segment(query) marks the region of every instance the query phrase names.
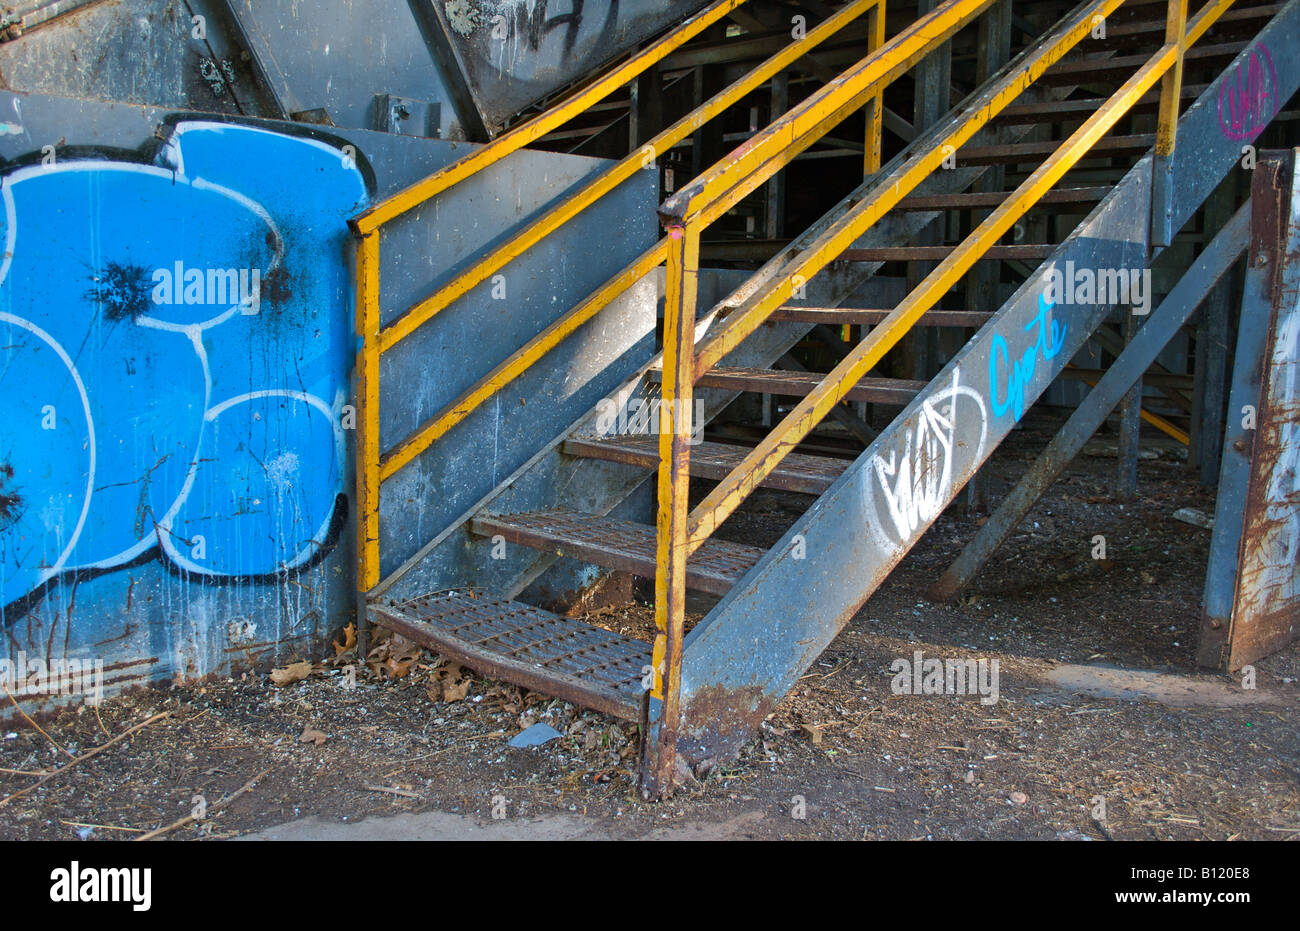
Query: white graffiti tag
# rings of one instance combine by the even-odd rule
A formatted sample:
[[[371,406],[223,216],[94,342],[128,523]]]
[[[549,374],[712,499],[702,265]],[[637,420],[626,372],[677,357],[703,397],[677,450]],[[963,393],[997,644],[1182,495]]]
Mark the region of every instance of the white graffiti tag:
[[[968,445],[967,441],[959,441],[958,436],[971,437],[973,432],[968,425],[958,431],[962,417],[979,417],[978,441],[973,449],[967,449],[963,457],[978,462],[983,452],[987,435],[987,412],[984,399],[975,389],[960,384],[960,370],[959,366],[953,370],[951,384],[923,401],[903,431],[902,449],[890,449],[887,455],[880,453],[873,455],[866,477],[869,496],[876,499],[877,482],[880,494],[876,511],[880,519],[870,529],[881,545],[889,549],[899,548],[909,543],[934,520],[950,500],[955,463],[959,455],[955,447]]]

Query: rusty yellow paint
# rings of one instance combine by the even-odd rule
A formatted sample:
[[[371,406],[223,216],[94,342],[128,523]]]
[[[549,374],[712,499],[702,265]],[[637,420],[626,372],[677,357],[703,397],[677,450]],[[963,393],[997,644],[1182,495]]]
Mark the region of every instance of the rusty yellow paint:
[[[686,565],[688,556],[689,470],[693,384],[692,360],[696,323],[694,313],[701,241],[697,229],[670,232],[666,275],[669,299],[665,301],[663,367],[660,417],[657,528],[657,568],[655,582],[655,620],[658,633],[663,639],[662,672],[658,656],[653,657],[655,688],[652,693],[663,700],[659,724],[656,766],[661,785],[669,785],[676,746],[682,657],[685,629]]]
[[[647,143],[578,191],[565,197],[560,203],[463,271],[451,282],[414,306],[381,332],[381,349],[386,351],[454,302],[520,256],[582,211],[643,169],[652,166],[658,158],[717,116],[791,65],[810,50],[874,7],[878,0],[854,0],[808,33],[804,38],[787,46],[760,65],[651,139]]]
[[[370,207],[350,221],[354,230],[360,233],[370,232],[467,178],[549,133],[589,108],[648,69],[687,41],[743,4],[747,0],[718,0],[713,5],[692,17],[615,68],[583,87],[571,96],[535,118],[499,136],[490,143]]]
[[[866,110],[866,131],[864,143],[864,176],[873,174],[880,170],[882,162],[882,141],[884,105],[882,88],[868,103]],[[885,0],[880,0],[868,18],[868,51],[873,54],[885,44]]]
[[[427,421],[413,434],[384,456],[380,470],[380,479],[385,481],[530,367],[635,283],[664,261],[667,255],[667,240],[660,240],[596,291],[535,336],[523,347],[464,392],[439,414]]]
[[[375,232],[360,237],[356,243],[355,270],[356,329],[360,339],[355,361],[355,445],[357,461],[355,470],[357,579],[358,592],[365,593],[379,582],[379,514],[378,510],[380,481],[379,426],[379,353],[377,336],[379,328],[379,234]]]
[[[1166,157],[1172,154],[1175,145],[1177,124],[1179,114],[1183,66],[1186,38],[1187,0],[1169,0],[1167,14],[1165,43],[1175,47],[1177,52],[1174,64],[1163,76],[1159,106],[1155,150],[1157,155]]]
[[[809,281],[864,233],[944,162],[945,152],[957,150],[1091,32],[1093,16],[1110,14],[1123,0],[1099,0],[1078,16],[1074,25],[1017,70],[1001,78],[1001,84],[985,106],[972,111],[932,147],[896,167],[873,188],[871,194],[852,208],[838,225],[815,240],[790,265],[776,285],[757,294],[731,312],[724,326],[698,347],[695,369],[697,378],[717,365],[794,293],[798,281]]]
[[[867,101],[990,6],[993,0],[950,0],[918,19],[892,39],[758,133],[664,203],[659,211],[666,225],[685,226],[699,219],[708,225],[842,121],[849,114],[863,108]]]
[[[1141,419],[1152,425],[1183,445],[1190,446],[1190,435],[1166,419],[1140,406],[1139,411]],[[1081,380],[1090,386],[1096,386],[1097,379],[1086,376],[1079,376]]]
[[[1043,196],[1150,89],[1173,64],[1178,52],[1175,45],[1164,45],[1096,111],[895,308],[781,422],[692,512],[690,520],[690,550],[696,549],[779,464],[782,460],[921,317],[941,299],[985,252],[1013,227],[1015,222]]]

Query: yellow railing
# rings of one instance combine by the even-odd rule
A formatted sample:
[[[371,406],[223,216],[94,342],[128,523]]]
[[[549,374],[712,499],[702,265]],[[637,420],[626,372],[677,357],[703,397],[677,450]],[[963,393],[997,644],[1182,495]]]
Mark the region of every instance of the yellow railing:
[[[680,669],[684,636],[686,562],[688,558],[942,296],[1157,82],[1162,80],[1157,151],[1166,155],[1174,149],[1183,53],[1231,6],[1232,0],[1210,0],[1188,25],[1185,0],[1169,0],[1165,43],[906,297],[693,509],[689,508],[689,465],[693,385],[794,294],[798,287],[833,261],[877,221],[1089,33],[1097,16],[1108,17],[1124,0],[1098,0],[1081,5],[980,93],[977,102],[942,126],[932,147],[903,159],[872,187],[872,193],[783,265],[778,276],[750,289],[715,333],[696,346],[694,336],[701,234],[707,226],[926,54],[938,36],[946,38],[990,4],[979,0],[949,0],[786,114],[660,206],[660,216],[669,234],[662,384],[663,400],[658,484],[655,672],[655,695],[663,701],[657,766],[672,767],[679,716]],[[655,776],[665,785],[670,772]]]
[[[617,69],[553,109],[477,151],[370,208],[351,221],[358,238],[356,259],[358,352],[356,363],[358,423],[357,439],[358,585],[360,600],[379,583],[378,498],[380,486],[634,284],[668,258],[668,239],[661,240],[544,330],[387,452],[380,452],[378,437],[379,407],[378,366],[381,355],[481,283],[705,125],[863,15],[868,13],[868,48],[877,48],[883,40],[883,0],[851,0],[833,15],[772,56],[520,230],[387,326],[380,327],[378,264],[380,227],[572,118],[739,6],[745,0],[723,0],[697,15]],[[879,152],[881,103],[877,95],[868,114],[876,137],[868,140],[868,152]]]
[[[354,270],[358,348],[354,366],[356,409],[356,472],[358,625],[364,627],[364,595],[378,584],[380,571],[378,506],[381,483],[433,441],[434,436],[425,434],[419,442],[403,441],[394,452],[382,457],[379,442],[379,361],[383,354],[488,275],[519,253],[527,244],[504,256],[498,254],[474,266],[440,291],[415,305],[387,326],[381,325],[380,290],[380,236],[383,226],[563,125],[649,69],[692,38],[742,5],[747,0],[719,0],[536,118],[505,133],[462,158],[370,207],[349,221],[356,238]],[[517,237],[496,252],[503,253],[524,240]],[[604,193],[604,189],[584,203],[583,207]],[[538,233],[530,245],[550,230]]]

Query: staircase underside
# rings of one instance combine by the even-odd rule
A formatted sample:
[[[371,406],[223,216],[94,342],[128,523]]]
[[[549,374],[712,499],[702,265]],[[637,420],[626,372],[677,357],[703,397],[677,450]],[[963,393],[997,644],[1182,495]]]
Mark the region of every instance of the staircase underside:
[[[1013,414],[1005,369],[1034,349],[1046,275],[1067,261],[1107,268],[1141,268],[1150,263],[1151,155],[1142,158],[1059,246],[1046,247],[1047,259],[994,314],[955,311],[950,324],[982,327],[929,383],[866,378],[853,388],[847,400],[904,405],[902,413],[852,462],[792,452],[764,482],[767,487],[821,496],[768,551],[710,538],[687,563],[687,586],[722,598],[686,637],[681,680],[682,718],[676,752],[690,764],[735,753],[934,521],[1111,312],[1110,305],[1077,305],[1061,310],[1061,343],[1028,367]],[[487,674],[655,727],[659,708],[640,685],[650,661],[650,645],[516,601],[558,564],[574,572],[599,567],[655,578],[657,532],[649,516],[649,479],[660,461],[657,437],[595,436],[595,414],[580,421],[433,541],[398,577],[385,582],[369,610],[376,621]],[[791,397],[809,394],[822,376],[768,368],[815,323],[836,322],[834,306],[939,213],[899,211],[885,217],[838,263],[821,276],[836,282],[809,309],[784,313],[697,382],[710,419],[746,390]],[[1226,74],[1211,83],[1179,122],[1179,143],[1171,162],[1173,229],[1181,228],[1240,157],[1241,142],[1223,134],[1215,106]],[[745,458],[747,448],[705,441],[691,448],[691,475],[720,480]],[[1239,65],[1262,41],[1280,49],[1300,28],[1300,0],[1292,0],[1236,60]],[[959,193],[980,176],[981,169],[962,168],[935,174],[915,196]],[[658,360],[613,397],[618,405],[655,396]],[[1300,62],[1278,61],[1276,93],[1285,101],[1300,82]],[[819,232],[816,226],[763,268],[770,279]],[[494,593],[482,599],[460,590],[419,597],[410,594],[450,583]],[[821,220],[821,230],[871,188],[869,181]],[[701,316],[696,343],[720,315]],[[497,537],[511,544],[502,558],[490,553]],[[940,475],[904,488],[904,475]]]

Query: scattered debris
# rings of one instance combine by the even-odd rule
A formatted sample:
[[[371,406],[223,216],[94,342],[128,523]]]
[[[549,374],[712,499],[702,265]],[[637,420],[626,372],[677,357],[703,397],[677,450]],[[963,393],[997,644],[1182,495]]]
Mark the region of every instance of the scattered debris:
[[[1214,529],[1214,518],[1197,509],[1185,507],[1172,512],[1174,519],[1190,525],[1206,529]]]
[[[538,746],[562,736],[559,731],[544,723],[537,723],[526,728],[508,742],[509,746],[517,748],[522,748]]]

